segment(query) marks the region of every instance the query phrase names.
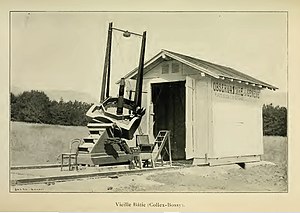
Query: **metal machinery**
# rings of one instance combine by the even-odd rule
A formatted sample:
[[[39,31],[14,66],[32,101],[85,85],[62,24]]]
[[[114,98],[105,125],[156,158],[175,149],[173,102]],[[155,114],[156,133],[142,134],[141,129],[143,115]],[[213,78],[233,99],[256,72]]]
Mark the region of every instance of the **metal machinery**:
[[[83,165],[106,165],[130,162],[133,158],[132,151],[126,142],[126,140],[131,140],[140,124],[142,118],[145,113],[145,109],[141,107],[143,76],[143,69],[145,52],[146,38],[146,32],[139,34],[115,28],[114,29],[111,22],[109,25],[107,43],[101,91],[100,100],[100,104],[95,104],[90,108],[86,114],[91,120],[87,126],[89,130],[89,136],[84,138],[83,137],[83,142],[78,148],[78,164]],[[111,58],[112,36],[113,30],[122,32],[124,37],[130,37],[131,35],[140,36],[142,40],[139,62],[137,80],[136,84],[134,100],[124,98],[125,79],[121,79],[118,97],[111,97],[109,93],[111,66]]]

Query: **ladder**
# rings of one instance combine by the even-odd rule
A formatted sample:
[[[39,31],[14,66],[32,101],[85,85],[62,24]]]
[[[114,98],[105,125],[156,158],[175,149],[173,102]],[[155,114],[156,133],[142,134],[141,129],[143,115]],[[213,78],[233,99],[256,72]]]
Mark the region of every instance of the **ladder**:
[[[166,153],[170,156],[169,157],[170,166],[172,166],[171,148],[170,137],[170,131],[166,130],[160,130],[154,142],[154,145],[153,150],[157,144],[158,150],[155,154],[155,152],[153,152],[154,156],[153,161],[154,161],[153,163],[155,164],[159,158],[160,156],[162,165],[163,165],[163,159],[164,155],[161,155],[162,150],[165,148]],[[168,150],[165,146],[165,145],[168,140]]]

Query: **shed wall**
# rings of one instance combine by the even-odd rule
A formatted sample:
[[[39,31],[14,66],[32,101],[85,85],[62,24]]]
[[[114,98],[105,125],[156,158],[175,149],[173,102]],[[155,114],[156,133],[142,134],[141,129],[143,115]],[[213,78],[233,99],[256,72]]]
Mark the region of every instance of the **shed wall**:
[[[259,97],[250,97],[239,95],[229,94],[225,92],[219,92],[213,91],[212,95],[212,115],[213,129],[213,148],[210,157],[215,158],[236,156],[255,155],[259,155],[263,154],[262,131],[262,105]],[[244,91],[246,87],[250,90],[257,90],[243,84]],[[228,85],[232,85],[236,87],[241,87],[238,84],[228,83]],[[218,81],[214,80],[214,82],[222,82]],[[211,89],[213,90],[213,83]]]

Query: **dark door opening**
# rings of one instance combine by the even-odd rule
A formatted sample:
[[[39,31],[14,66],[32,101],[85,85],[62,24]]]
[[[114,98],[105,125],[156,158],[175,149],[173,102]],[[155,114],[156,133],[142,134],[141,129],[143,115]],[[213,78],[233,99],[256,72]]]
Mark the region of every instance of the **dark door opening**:
[[[172,158],[176,160],[180,160],[185,159],[185,148],[186,144],[185,142],[186,138],[185,123],[185,81],[178,82],[156,83],[151,85],[152,95],[152,99],[154,114],[154,124],[153,131],[155,137],[160,130],[171,130],[170,138],[171,140]]]

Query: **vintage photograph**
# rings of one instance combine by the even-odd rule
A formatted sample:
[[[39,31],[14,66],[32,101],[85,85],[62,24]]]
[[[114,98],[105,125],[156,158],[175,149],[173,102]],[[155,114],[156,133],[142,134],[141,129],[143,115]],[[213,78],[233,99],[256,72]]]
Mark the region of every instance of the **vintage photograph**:
[[[226,192],[244,193],[253,192],[288,192],[288,136],[287,131],[288,57],[287,12],[227,12],[223,11],[173,12],[169,11],[151,12],[121,12],[105,11],[93,12],[73,11],[63,12],[11,11],[10,16],[10,130],[9,135],[10,193],[55,193],[59,192],[110,193],[187,192],[193,193]],[[165,205],[181,205],[175,203]]]

